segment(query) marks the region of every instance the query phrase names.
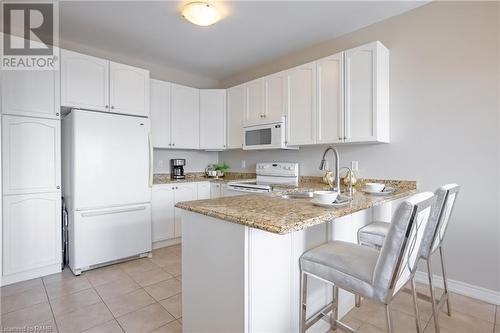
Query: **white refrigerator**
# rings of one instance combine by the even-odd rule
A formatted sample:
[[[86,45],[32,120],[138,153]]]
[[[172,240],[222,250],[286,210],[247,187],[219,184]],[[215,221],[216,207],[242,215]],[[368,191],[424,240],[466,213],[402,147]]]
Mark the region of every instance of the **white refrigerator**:
[[[72,110],[63,120],[63,195],[68,215],[68,251],[69,265],[74,274],[125,258],[149,253],[151,249],[151,200],[152,170],[152,146],[150,138],[150,123],[148,118],[81,110]]]

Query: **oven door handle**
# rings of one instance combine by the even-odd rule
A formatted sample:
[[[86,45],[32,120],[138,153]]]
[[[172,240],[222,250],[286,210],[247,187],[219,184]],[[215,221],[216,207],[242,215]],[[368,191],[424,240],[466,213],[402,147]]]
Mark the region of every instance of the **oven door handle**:
[[[269,192],[269,191],[258,189],[244,188],[236,186],[234,187],[230,185],[228,185],[227,188],[229,190],[240,192],[255,193],[265,193]]]

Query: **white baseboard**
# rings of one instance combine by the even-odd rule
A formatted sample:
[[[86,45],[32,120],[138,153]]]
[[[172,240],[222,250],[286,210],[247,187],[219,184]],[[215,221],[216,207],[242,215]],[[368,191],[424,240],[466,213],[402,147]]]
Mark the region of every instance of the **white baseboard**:
[[[181,237],[176,238],[167,240],[159,241],[153,243],[152,246],[153,249],[157,249],[165,247],[174,245],[182,243],[181,242]]]
[[[500,292],[473,285],[463,282],[455,280],[448,279],[448,287],[449,291],[476,299],[493,304],[500,305]],[[417,271],[415,277],[417,282],[421,283],[428,284],[428,276],[426,272]],[[443,281],[442,277],[437,275],[433,275],[433,280],[435,287],[439,288],[443,288]]]
[[[61,265],[62,264],[59,263],[35,269],[14,274],[10,275],[5,275],[1,277],[1,286],[5,286],[11,284],[36,278],[45,276],[61,272]]]

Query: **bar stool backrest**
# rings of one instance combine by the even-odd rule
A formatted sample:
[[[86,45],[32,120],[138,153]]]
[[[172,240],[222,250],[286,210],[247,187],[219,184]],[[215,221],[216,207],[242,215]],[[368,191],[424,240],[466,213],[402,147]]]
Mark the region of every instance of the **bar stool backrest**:
[[[388,304],[392,298],[413,276],[416,270],[418,262],[422,252],[422,242],[427,231],[429,233],[428,224],[432,206],[436,199],[435,195],[430,192],[424,192],[415,195],[401,203],[394,215],[387,235],[383,245],[374,271],[373,280],[376,296],[379,300]]]
[[[423,254],[429,255],[435,252],[439,247],[442,243],[447,229],[451,214],[453,210],[459,190],[460,190],[460,186],[456,184],[449,184],[439,188],[447,192],[446,193],[444,203],[438,220],[437,227],[434,234],[432,246],[428,254],[424,252]]]

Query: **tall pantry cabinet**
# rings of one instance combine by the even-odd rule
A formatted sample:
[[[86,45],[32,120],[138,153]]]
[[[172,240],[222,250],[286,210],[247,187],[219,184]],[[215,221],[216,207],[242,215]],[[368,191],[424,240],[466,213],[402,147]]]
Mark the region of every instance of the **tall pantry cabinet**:
[[[0,80],[1,88],[1,116],[2,120],[1,133],[2,159],[2,211],[1,284],[5,285],[61,271],[62,254],[61,249],[61,176],[60,143],[61,137],[60,120],[59,71],[50,71],[18,70],[16,71],[2,71]]]

